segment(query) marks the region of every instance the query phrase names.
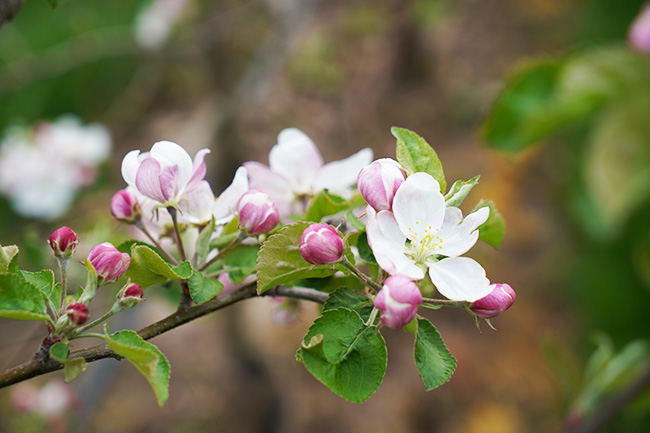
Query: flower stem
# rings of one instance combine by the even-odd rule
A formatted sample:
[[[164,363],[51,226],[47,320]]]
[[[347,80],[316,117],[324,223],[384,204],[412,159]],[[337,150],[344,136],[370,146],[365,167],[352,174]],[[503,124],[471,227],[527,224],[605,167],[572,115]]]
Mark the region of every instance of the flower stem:
[[[441,306],[453,307],[460,308],[465,308],[468,302],[462,301],[457,301],[441,299],[429,298],[423,298],[423,303],[432,304],[432,305]]]
[[[62,290],[61,297],[61,301],[59,315],[64,315],[65,301],[67,294],[67,274],[69,262],[69,258],[61,258],[57,260],[59,267],[61,275],[61,286]]]
[[[143,224],[140,222],[135,224],[136,227],[145,234],[145,235],[162,254],[174,265],[178,265],[178,261],[171,256],[160,244],[150,233]]]
[[[84,326],[79,328],[76,332],[81,333],[87,329],[89,329],[97,325],[106,320],[119,311],[113,308],[112,308],[102,316],[99,318]]]
[[[199,271],[202,271],[208,268],[212,264],[222,258],[228,250],[243,240],[247,236],[241,231],[238,236],[231,242],[219,251],[219,252],[216,256],[205,263],[198,268]]]
[[[368,287],[375,293],[379,292],[382,288],[382,286],[374,281],[373,279],[360,271],[360,270],[347,260],[344,256],[341,261],[341,264],[347,268],[363,283]]]
[[[182,241],[177,219],[177,209],[169,205],[166,209],[167,209],[172,219],[173,223],[177,246],[178,251],[181,262],[187,261],[186,255]]]

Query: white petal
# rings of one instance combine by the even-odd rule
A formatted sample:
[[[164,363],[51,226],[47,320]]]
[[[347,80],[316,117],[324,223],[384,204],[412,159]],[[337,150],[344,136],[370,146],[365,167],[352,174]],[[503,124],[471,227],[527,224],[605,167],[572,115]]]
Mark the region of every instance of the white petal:
[[[287,215],[291,213],[291,205],[294,199],[294,191],[289,181],[282,175],[273,171],[268,167],[257,162],[248,162],[243,164],[248,171],[249,189],[258,189],[266,193],[276,205],[281,215]]]
[[[402,183],[395,195],[393,203],[393,212],[401,230],[408,238],[415,241],[440,228],[443,222],[445,211],[445,202],[440,190],[439,184],[433,177],[426,173],[414,173]]]
[[[449,207],[446,211],[444,222],[439,234],[442,239],[442,248],[437,253],[444,256],[453,257],[459,256],[465,253],[475,244],[478,239],[479,233],[477,228],[486,221],[489,215],[489,207],[484,207],[466,216],[463,221],[461,210],[455,207]]]
[[[221,194],[214,205],[213,210],[213,214],[217,223],[224,223],[230,220],[235,212],[237,203],[243,194],[249,189],[248,172],[245,167],[239,167],[234,176],[233,181]]]
[[[134,150],[127,153],[123,159],[121,167],[121,171],[123,178],[127,184],[131,186],[135,186],[135,180],[138,169],[140,165],[139,154],[140,156],[140,150]]]
[[[196,223],[202,223],[210,220],[212,216],[212,212],[215,201],[214,195],[208,182],[206,181],[201,181],[190,191],[183,196],[188,200],[181,200],[179,204],[182,214],[179,219],[181,222]]]
[[[491,291],[489,280],[486,277],[485,270],[473,259],[465,257],[455,257],[444,259],[429,266],[429,274],[433,283],[441,294],[449,299],[457,301],[467,301],[472,302],[487,296]]]
[[[294,191],[300,193],[310,192],[316,176],[323,164],[322,156],[313,141],[303,132],[295,128],[287,128],[280,132],[278,136],[278,143],[271,150],[269,156],[269,164],[272,170],[284,176],[289,180]]]
[[[182,191],[190,180],[193,172],[193,161],[185,149],[176,143],[168,141],[161,141],[154,143],[150,152],[150,156],[155,159],[161,164],[161,168],[177,166],[178,170],[176,174],[177,190]]]
[[[369,242],[376,260],[380,267],[390,274],[393,275],[401,274],[417,280],[424,278],[424,273],[420,268],[416,266],[414,261],[408,258],[404,253],[406,238],[401,232],[392,213],[388,211],[382,211],[377,214],[372,207],[367,206],[368,220],[366,228]]]
[[[362,168],[368,165],[372,161],[373,155],[373,151],[369,148],[365,148],[345,159],[328,163],[323,166],[318,173],[313,186],[316,191],[327,189],[334,194],[345,195],[350,188],[356,184],[358,175]]]

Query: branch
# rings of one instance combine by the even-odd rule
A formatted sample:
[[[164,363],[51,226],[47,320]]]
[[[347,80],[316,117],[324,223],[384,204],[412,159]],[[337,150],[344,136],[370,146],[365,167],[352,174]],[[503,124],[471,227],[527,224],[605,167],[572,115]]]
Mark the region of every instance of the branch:
[[[143,339],[148,340],[184,324],[245,299],[268,296],[281,296],[307,300],[319,303],[324,303],[329,295],[314,289],[276,286],[261,295],[256,294],[256,281],[242,286],[230,295],[214,299],[210,301],[184,309],[179,310],[167,317],[142,329],[138,333]],[[50,358],[48,353],[41,348],[29,361],[0,373],[0,389],[44,374],[63,369],[63,364]],[[109,358],[122,359],[104,344],[76,351],[70,354],[69,359],[83,359],[87,362],[92,362],[102,359]]]
[[[23,6],[26,0],[0,0],[0,29],[4,23],[10,21],[20,10]]]

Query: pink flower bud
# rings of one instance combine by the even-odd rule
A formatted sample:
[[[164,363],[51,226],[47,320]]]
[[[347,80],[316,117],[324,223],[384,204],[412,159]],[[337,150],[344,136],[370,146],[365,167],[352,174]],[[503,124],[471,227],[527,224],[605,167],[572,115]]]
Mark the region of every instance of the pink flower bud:
[[[71,322],[76,325],[80,325],[84,324],[87,320],[89,316],[88,308],[84,303],[76,302],[71,304],[66,308],[66,312]]]
[[[470,304],[471,311],[478,316],[486,319],[495,317],[509,308],[514,302],[516,298],[516,295],[513,289],[507,284],[492,284],[490,287],[494,288],[490,294]]]
[[[303,233],[300,240],[299,249],[302,256],[306,261],[312,264],[327,264],[336,262],[341,258],[344,247],[343,242],[336,229],[326,224],[318,223],[309,226]]]
[[[125,273],[129,266],[131,259],[127,253],[120,253],[110,242],[104,242],[92,248],[89,253],[87,258],[96,270],[98,278],[101,282],[107,282],[116,280]]]
[[[68,258],[73,255],[79,241],[75,232],[71,229],[65,226],[63,226],[52,233],[49,238],[48,242],[54,253],[55,257],[60,258]]]
[[[405,179],[405,174],[400,164],[389,158],[384,158],[375,161],[361,170],[357,179],[357,185],[360,192],[368,204],[378,211],[392,209],[393,198],[397,190]]]
[[[385,280],[382,290],[378,293],[374,301],[374,306],[381,311],[381,317],[380,319],[385,326],[395,329],[399,329],[410,322],[415,317],[418,306],[423,301],[422,296],[418,287],[410,278],[399,275],[389,277]]]
[[[138,200],[134,193],[126,189],[122,189],[114,194],[111,200],[111,213],[114,218],[119,221],[129,223],[135,222],[141,215],[141,209]]]
[[[132,308],[138,303],[145,300],[143,296],[143,291],[140,285],[133,283],[129,283],[125,288],[122,294],[119,299],[119,304],[123,307],[128,308]]]
[[[237,212],[240,220],[239,225],[250,234],[256,235],[266,233],[276,227],[279,221],[279,213],[276,206],[266,193],[253,189],[242,195],[237,204]]]
[[[631,46],[638,50],[647,54],[650,54],[650,5],[645,5],[641,11],[637,16],[631,26],[628,33],[628,40]]]

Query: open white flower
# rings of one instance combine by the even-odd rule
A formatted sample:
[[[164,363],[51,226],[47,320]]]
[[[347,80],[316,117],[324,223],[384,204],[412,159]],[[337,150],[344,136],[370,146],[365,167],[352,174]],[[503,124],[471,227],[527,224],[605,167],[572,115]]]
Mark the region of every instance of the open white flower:
[[[472,302],[488,295],[491,290],[483,268],[473,259],[460,256],[469,250],[476,242],[479,234],[477,228],[486,221],[489,215],[489,208],[484,207],[470,214],[464,220],[460,209],[453,207],[446,207],[438,182],[427,173],[415,173],[407,178],[395,194],[393,205],[393,212],[385,211],[376,212],[371,206],[367,207],[368,218],[367,227],[368,239],[378,264],[391,275],[404,275],[416,280],[423,279],[427,268],[432,281],[440,293],[451,300]]]
[[[248,162],[243,165],[248,169],[250,188],[262,190],[275,202],[281,215],[287,215],[296,211],[296,205],[302,197],[311,196],[320,191],[326,189],[334,194],[347,197],[355,184],[360,170],[371,162],[373,155],[372,150],[368,148],[362,150],[343,160],[323,164],[323,159],[314,142],[303,132],[295,128],[286,128],[278,136],[278,143],[271,150],[269,156],[269,167],[258,162]]]

